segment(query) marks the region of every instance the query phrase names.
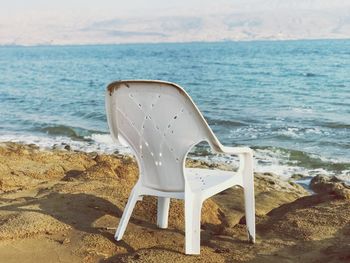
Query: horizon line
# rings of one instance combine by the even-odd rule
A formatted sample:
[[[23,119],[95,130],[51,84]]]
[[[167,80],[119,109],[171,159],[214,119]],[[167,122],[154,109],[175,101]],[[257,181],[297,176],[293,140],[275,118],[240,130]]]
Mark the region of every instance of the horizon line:
[[[190,41],[168,42],[164,41],[152,42],[127,42],[123,43],[119,42],[113,43],[82,43],[68,44],[70,43],[62,44],[39,44],[41,43],[35,44],[0,44],[0,48],[7,47],[63,47],[96,46],[103,46],[126,45],[148,45],[171,44],[196,44],[203,43],[201,44],[220,43],[228,43],[233,42],[231,43],[244,42],[282,42],[305,41],[320,41],[324,40],[333,41],[350,40],[350,37],[344,38],[341,37],[337,38],[301,38],[279,39],[250,39],[228,40],[206,41]]]

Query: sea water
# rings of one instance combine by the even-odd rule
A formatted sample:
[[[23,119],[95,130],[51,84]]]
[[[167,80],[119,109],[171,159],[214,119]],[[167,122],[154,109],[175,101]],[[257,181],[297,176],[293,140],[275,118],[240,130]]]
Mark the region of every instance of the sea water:
[[[288,177],[294,174],[314,175],[321,174],[337,175],[350,181],[350,40],[315,40],[311,41],[269,41],[202,43],[140,44],[72,46],[44,46],[28,47],[8,46],[0,47],[0,141],[13,141],[38,144],[44,148],[69,144],[73,149],[111,153],[118,149],[109,138],[104,105],[104,94],[107,83],[121,79],[156,79],[174,82],[184,87],[193,99],[222,143],[230,146],[243,145],[252,147],[256,153],[257,171],[272,172]],[[214,155],[205,156],[208,150],[207,146],[199,146],[190,155],[195,158],[236,163],[236,159]]]

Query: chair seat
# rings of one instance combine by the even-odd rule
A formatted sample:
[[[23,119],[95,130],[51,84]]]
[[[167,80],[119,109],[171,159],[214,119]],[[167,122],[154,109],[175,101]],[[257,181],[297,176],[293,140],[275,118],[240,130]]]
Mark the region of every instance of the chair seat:
[[[242,177],[236,172],[220,170],[216,170],[199,168],[185,168],[185,175],[190,185],[192,191],[197,192],[202,192],[203,197],[211,196],[224,190],[231,186],[238,185],[242,186]]]

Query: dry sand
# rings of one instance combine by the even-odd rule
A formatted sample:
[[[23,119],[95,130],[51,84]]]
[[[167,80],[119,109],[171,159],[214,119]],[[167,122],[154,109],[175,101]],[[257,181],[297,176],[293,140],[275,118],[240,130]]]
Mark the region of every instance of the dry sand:
[[[168,229],[162,230],[156,227],[156,205],[154,197],[145,197],[143,202],[138,202],[122,242],[115,242],[113,236],[131,189],[137,179],[138,169],[133,159],[127,156],[117,155],[102,155],[60,150],[43,151],[32,145],[23,145],[3,142],[0,146],[0,262],[178,262],[350,262],[350,210],[349,189],[340,182],[320,180],[314,184],[317,194],[311,195],[300,186],[292,182],[283,181],[273,174],[255,174],[257,229],[257,243],[253,245],[247,243],[242,202],[242,190],[238,188],[229,189],[205,202],[202,212],[201,256],[184,256],[184,230],[183,203],[179,201],[172,201]],[[188,166],[207,166],[207,164],[196,161],[189,161]]]

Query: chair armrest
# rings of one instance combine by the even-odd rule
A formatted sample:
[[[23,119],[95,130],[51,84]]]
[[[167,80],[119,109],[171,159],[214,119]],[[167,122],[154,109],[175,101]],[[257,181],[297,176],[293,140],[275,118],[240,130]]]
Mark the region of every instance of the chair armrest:
[[[245,178],[246,177],[249,176],[253,176],[253,172],[249,173],[244,171],[249,167],[253,170],[253,157],[254,151],[248,147],[232,147],[224,146],[220,143],[217,143],[215,149],[213,146],[212,148],[215,152],[221,154],[238,155],[239,159],[239,167],[237,172],[243,174]]]
[[[254,153],[254,151],[248,147],[236,147],[222,146],[221,144],[221,148],[220,146],[218,153],[229,154],[236,155],[245,154],[249,154],[253,155]]]

